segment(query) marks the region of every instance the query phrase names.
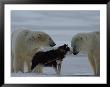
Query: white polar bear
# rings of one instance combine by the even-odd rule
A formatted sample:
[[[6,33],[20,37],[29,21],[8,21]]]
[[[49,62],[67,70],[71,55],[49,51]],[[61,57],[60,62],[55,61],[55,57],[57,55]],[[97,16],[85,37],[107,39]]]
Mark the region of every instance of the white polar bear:
[[[11,69],[12,67],[12,73],[13,71],[16,72],[20,71],[24,72],[24,65],[25,63],[28,67],[28,71],[31,71],[30,66],[31,68],[31,63],[32,57],[34,54],[35,53],[41,48],[44,47],[49,47],[47,46],[51,47],[55,46],[55,43],[49,35],[43,32],[34,31],[28,30],[24,30],[20,31],[16,37],[15,42],[14,44],[13,40],[11,45],[12,47],[12,54],[11,52],[12,56],[12,65]],[[11,35],[14,37],[14,34]],[[15,43],[15,47],[14,45]]]
[[[88,53],[88,58],[91,65],[93,69],[94,73],[94,75],[99,76],[100,74],[100,33],[98,32],[90,32],[88,33],[79,33],[74,36],[71,41],[71,46],[73,49],[73,54],[75,55],[79,53],[81,51],[87,51]]]

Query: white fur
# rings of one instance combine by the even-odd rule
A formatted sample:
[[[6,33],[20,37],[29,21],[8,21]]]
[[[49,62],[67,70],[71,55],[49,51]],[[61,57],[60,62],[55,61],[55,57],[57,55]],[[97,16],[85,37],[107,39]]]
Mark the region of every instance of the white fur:
[[[98,32],[92,32],[88,33],[79,33],[77,34],[72,38],[71,45],[73,48],[74,50],[75,48],[75,51],[79,52],[84,51],[88,52],[88,58],[91,65],[93,69],[95,75],[99,76],[100,74],[100,33]]]
[[[13,71],[16,72],[20,71],[24,72],[24,63],[27,65],[28,69],[28,71],[32,71],[30,69],[31,65],[31,61],[34,54],[39,51],[40,48],[48,46],[49,47],[52,42],[53,44],[53,41],[49,35],[43,32],[34,31],[28,30],[22,30],[18,33],[17,31],[17,33],[15,32],[12,33],[12,42],[11,46],[12,50],[11,53],[12,51],[12,59],[11,57],[12,63],[11,67],[12,69],[12,73]]]

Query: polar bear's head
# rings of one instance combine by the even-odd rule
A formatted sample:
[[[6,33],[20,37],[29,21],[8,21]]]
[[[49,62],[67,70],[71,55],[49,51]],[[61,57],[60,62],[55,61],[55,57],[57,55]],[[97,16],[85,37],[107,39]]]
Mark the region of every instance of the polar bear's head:
[[[48,46],[52,47],[56,45],[55,43],[49,35],[43,32],[38,32],[32,31],[34,32],[29,33],[28,38],[27,38],[29,43],[32,43],[36,45],[41,47],[42,46]]]
[[[71,42],[71,46],[73,49],[73,54],[75,55],[79,53],[80,51],[84,51],[87,50],[88,43],[87,42],[87,36],[85,34],[81,33],[78,33],[80,34],[76,34],[72,39]]]

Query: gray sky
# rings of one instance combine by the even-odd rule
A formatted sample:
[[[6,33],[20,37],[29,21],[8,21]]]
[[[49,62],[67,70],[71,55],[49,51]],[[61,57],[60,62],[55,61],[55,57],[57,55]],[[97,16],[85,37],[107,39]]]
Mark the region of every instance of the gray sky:
[[[88,29],[86,28],[96,30],[98,29],[99,31],[100,25],[100,11],[92,10],[94,11],[73,11],[75,10],[71,11],[37,11],[33,10],[35,11],[12,11],[11,14],[11,20],[12,18],[11,23],[13,31],[14,29],[22,27],[34,29],[45,29],[43,28],[48,29],[75,29],[73,30],[82,29]]]

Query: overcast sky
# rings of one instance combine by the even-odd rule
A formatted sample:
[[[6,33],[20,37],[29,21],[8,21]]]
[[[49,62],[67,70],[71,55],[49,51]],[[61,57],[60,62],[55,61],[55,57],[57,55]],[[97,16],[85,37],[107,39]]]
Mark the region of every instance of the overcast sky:
[[[12,11],[11,14],[11,19],[12,19],[11,21],[12,29],[20,28],[22,27],[36,29],[45,29],[43,28],[48,29],[75,29],[73,30],[82,29],[88,29],[86,28],[96,30],[98,29],[99,31],[100,25],[100,11],[95,11],[95,10],[93,11]]]

